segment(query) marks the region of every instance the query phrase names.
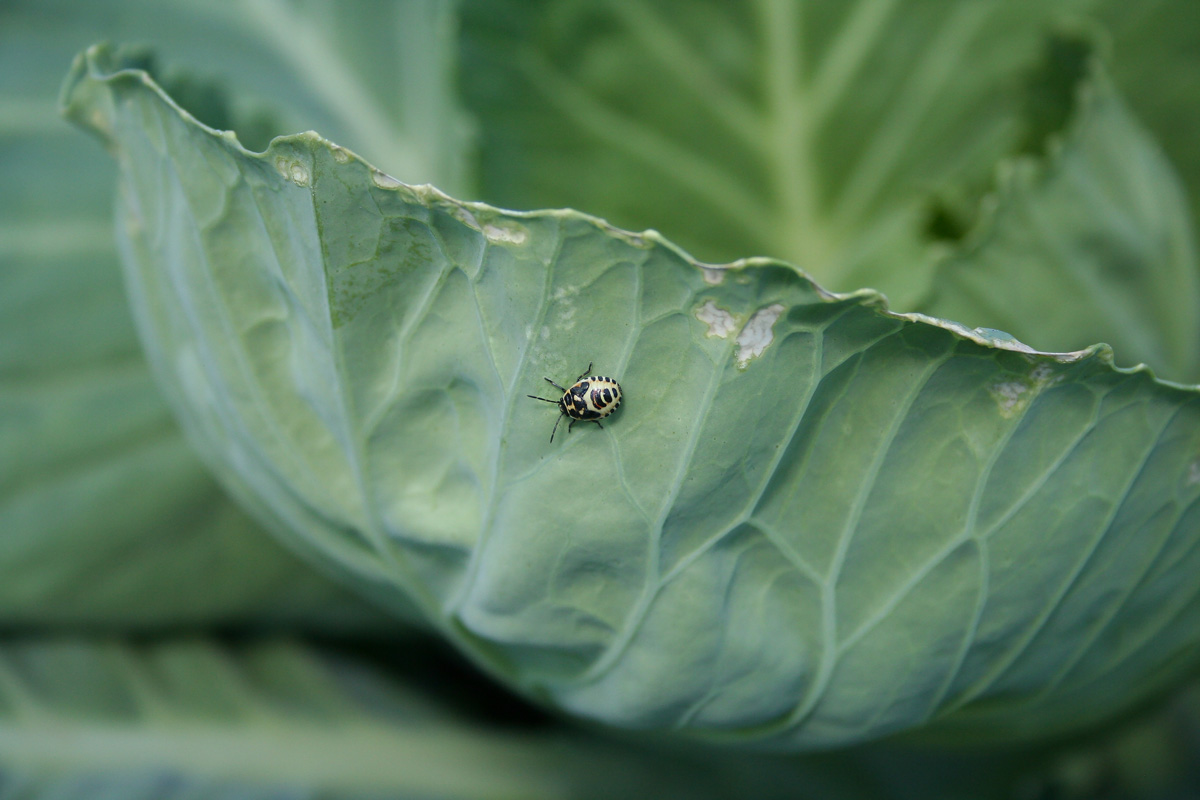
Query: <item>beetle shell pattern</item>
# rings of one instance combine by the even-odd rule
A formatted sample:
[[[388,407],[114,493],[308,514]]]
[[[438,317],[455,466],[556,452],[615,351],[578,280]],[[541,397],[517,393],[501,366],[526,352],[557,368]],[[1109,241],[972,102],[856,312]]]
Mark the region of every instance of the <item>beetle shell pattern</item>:
[[[569,388],[565,388],[547,377],[543,379],[562,392],[561,396],[556,400],[535,395],[526,395],[532,399],[554,404],[559,408],[560,414],[552,430],[550,439],[552,443],[559,423],[564,416],[569,419],[568,432],[572,429],[575,422],[582,421],[593,422],[602,429],[600,420],[608,416],[620,406],[622,394],[619,384],[611,377],[586,375],[593,365],[589,363],[588,367]]]
[[[601,376],[588,376],[580,379],[567,390],[560,401],[562,412],[573,419],[584,421],[598,420],[608,416],[619,407],[621,400],[621,388],[613,378]]]

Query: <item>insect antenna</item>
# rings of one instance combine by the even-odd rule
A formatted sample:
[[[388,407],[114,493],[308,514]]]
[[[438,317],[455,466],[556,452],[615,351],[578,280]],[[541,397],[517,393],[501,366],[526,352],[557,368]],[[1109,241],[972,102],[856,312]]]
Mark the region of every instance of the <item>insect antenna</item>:
[[[544,377],[544,381],[545,380],[557,388],[565,393],[566,389],[558,384],[547,377]]]
[[[553,403],[557,405],[560,402],[556,400],[552,400],[531,395],[527,395],[528,398],[541,400],[545,402]]]

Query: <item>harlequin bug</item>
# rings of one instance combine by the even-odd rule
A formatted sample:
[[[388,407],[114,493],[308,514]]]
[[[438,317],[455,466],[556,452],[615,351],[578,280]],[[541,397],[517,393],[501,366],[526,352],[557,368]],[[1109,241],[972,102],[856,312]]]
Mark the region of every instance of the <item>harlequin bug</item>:
[[[568,433],[576,421],[587,421],[594,422],[602,429],[599,420],[609,415],[619,407],[622,395],[620,385],[613,378],[600,376],[588,376],[593,363],[589,363],[587,370],[568,388],[564,388],[547,377],[545,380],[563,392],[561,399],[554,400],[531,395],[527,397],[558,405],[560,414],[552,431],[550,441],[552,442],[559,423],[564,416],[570,418]]]

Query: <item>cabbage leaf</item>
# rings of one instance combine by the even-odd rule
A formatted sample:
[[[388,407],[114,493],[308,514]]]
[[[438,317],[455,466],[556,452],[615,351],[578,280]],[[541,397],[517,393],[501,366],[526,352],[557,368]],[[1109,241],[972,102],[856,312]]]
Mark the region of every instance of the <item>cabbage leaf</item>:
[[[1169,684],[1196,664],[1200,407],[1194,390],[1156,380],[1147,369],[1116,369],[1106,345],[1060,354],[1038,352],[1003,333],[890,310],[878,292],[829,293],[791,265],[764,259],[701,264],[655,233],[630,233],[574,211],[507,212],[400,182],[314,133],[278,138],[260,155],[184,113],[142,72],[122,68],[104,48],[79,57],[63,93],[69,117],[101,136],[121,167],[118,225],[135,314],[154,370],[198,449],[235,493],[270,513],[295,547],[349,574],[365,592],[417,603],[433,626],[492,673],[539,701],[614,725],[786,748],[826,748],[924,725],[971,738],[1041,736],[1094,722]],[[626,401],[601,429],[586,424],[550,444],[553,410],[524,396],[572,379],[588,367],[621,380]]]
[[[0,193],[0,627],[96,626],[142,630],[173,625],[278,625],[324,631],[397,631],[398,624],[292,555],[226,496],[185,441],[145,362],[130,315],[112,232],[113,164],[80,143],[78,134],[61,117],[54,101],[64,66],[89,34],[65,35],[63,27],[82,24],[93,11],[60,11],[56,25],[23,16],[23,8],[0,11],[0,168],[6,190]]]
[[[463,3],[463,80],[465,101],[480,120],[480,183],[490,201],[511,208],[571,207],[590,211],[624,227],[654,227],[706,262],[767,255],[797,264],[826,287],[846,291],[870,285],[907,310],[929,286],[937,256],[926,230],[935,207],[990,182],[997,161],[1007,157],[1041,122],[1026,104],[1025,82],[1040,68],[1046,39],[1059,21],[1087,3],[1014,0],[1007,2],[780,2],[730,3],[669,0],[575,3],[482,0]]]
[[[1094,59],[1089,77],[1078,89],[1077,109],[1069,129],[1052,142],[1047,158],[1023,157],[1006,162],[996,195],[988,200],[989,214],[961,247],[941,260],[930,299],[920,305],[928,313],[1013,332],[1038,347],[1073,348],[1105,340],[1126,363],[1148,362],[1163,374],[1182,379],[1200,379],[1200,274],[1185,189],[1161,150],[1128,110]]]

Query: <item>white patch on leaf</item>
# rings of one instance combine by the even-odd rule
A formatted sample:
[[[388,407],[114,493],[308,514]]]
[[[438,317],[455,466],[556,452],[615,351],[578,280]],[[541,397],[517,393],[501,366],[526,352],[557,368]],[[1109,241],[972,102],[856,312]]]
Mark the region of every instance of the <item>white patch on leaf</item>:
[[[711,337],[727,338],[735,328],[735,320],[732,314],[716,306],[714,302],[710,299],[699,309],[694,313],[698,320],[708,325],[707,335]]]
[[[522,226],[510,223],[504,225],[488,224],[483,227],[483,233],[491,243],[502,244],[523,244],[527,238],[527,232]]]
[[[1055,374],[1053,367],[1047,363],[1043,362],[1036,365],[1027,376],[1014,376],[1007,380],[999,381],[988,386],[988,391],[996,402],[1002,417],[1010,418],[1025,411],[1033,399],[1045,388],[1061,381],[1063,376]]]
[[[1030,378],[1040,383],[1045,383],[1051,378],[1053,371],[1049,364],[1043,363],[1039,363],[1030,373]]]
[[[89,123],[94,129],[103,133],[108,138],[112,138],[113,134],[113,129],[108,119],[101,108],[97,107],[88,114]]]
[[[291,180],[298,186],[308,186],[310,177],[307,167],[298,162],[291,165],[290,176]]]
[[[382,189],[392,190],[400,188],[403,184],[398,180],[387,174],[374,168],[371,172],[372,182],[378,187]]]
[[[576,286],[563,286],[556,289],[552,296],[554,303],[554,311],[553,322],[556,329],[562,331],[568,331],[575,327],[576,304],[574,299],[580,292],[580,288]]]
[[[744,369],[751,359],[759,357],[773,341],[773,325],[785,309],[783,305],[776,303],[759,310],[752,316],[738,335],[737,340],[739,347],[736,357],[737,366]]]
[[[1028,404],[1025,396],[1033,387],[1024,381],[1006,381],[996,383],[989,387],[989,391],[998,404],[1003,416],[1010,417],[1018,410],[1022,409]]]
[[[278,156],[275,161],[275,166],[278,172],[284,177],[301,187],[309,185],[311,175],[308,166],[301,161],[288,159],[282,156]]]

